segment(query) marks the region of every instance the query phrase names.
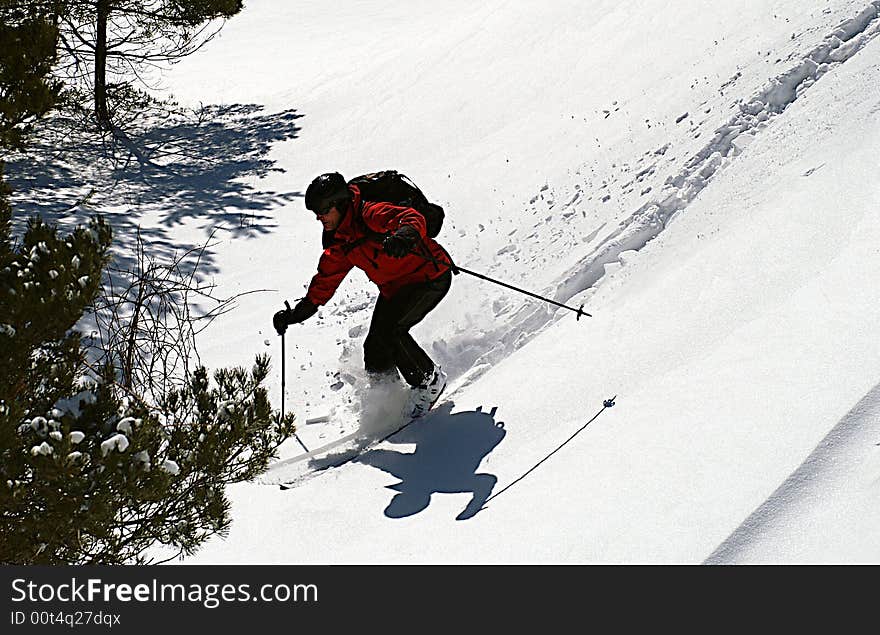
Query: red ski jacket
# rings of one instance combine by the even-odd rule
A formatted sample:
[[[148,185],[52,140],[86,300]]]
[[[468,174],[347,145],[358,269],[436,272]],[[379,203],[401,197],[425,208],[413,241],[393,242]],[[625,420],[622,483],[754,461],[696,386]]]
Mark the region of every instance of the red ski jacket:
[[[365,272],[368,278],[378,286],[381,295],[390,298],[406,285],[433,280],[450,269],[450,260],[444,249],[433,239],[427,237],[424,217],[414,209],[380,202],[362,202],[358,186],[350,185],[353,196],[352,206],[348,210],[320,258],[317,273],[313,278],[305,297],[317,307],[328,302],[351,269],[357,267]],[[380,235],[393,232],[403,225],[409,225],[417,230],[423,241],[413,249],[414,253],[401,258],[393,258],[384,252]],[[432,262],[418,255],[420,251],[439,262]]]

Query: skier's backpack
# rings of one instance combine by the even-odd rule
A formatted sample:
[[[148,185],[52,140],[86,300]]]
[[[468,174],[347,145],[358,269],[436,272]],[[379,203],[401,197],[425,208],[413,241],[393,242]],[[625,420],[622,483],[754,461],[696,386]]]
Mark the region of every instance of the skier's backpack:
[[[424,216],[426,223],[426,232],[429,237],[435,237],[439,234],[445,215],[443,208],[438,205],[430,203],[422,192],[410,179],[394,170],[388,170],[362,175],[351,179],[348,183],[357,186],[361,194],[361,201],[380,202],[385,202],[400,206],[414,208]]]

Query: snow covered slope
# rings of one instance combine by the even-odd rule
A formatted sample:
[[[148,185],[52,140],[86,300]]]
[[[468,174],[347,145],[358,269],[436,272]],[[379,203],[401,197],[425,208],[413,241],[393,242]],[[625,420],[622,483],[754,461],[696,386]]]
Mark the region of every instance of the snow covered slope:
[[[202,342],[207,364],[246,364],[257,350],[281,351],[269,321],[283,300],[300,298],[319,254],[319,229],[298,196],[316,174],[337,169],[347,176],[392,166],[411,176],[449,215],[441,239],[461,265],[587,310],[595,317],[582,319],[474,278],[457,276],[450,296],[415,332],[456,380],[438,411],[358,461],[322,473],[283,493],[273,484],[291,472],[283,465],[256,483],[231,487],[235,521],[229,539],[216,539],[188,562],[641,562],[876,561],[880,457],[876,389],[880,376],[880,248],[880,189],[876,177],[880,137],[880,2],[833,0],[805,8],[802,0],[711,1],[583,2],[392,3],[347,0],[329,12],[323,2],[251,2],[208,49],[178,65],[165,81],[185,103],[259,104],[265,113],[295,112],[298,134],[267,147],[262,178],[242,176],[252,192],[274,194],[249,232],[230,231],[212,255],[221,292],[268,288],[278,291],[247,296]],[[375,291],[354,274],[317,318],[287,332],[287,403],[301,416],[300,438],[311,448],[356,430],[360,410],[378,427],[388,415],[361,389],[360,350]],[[616,395],[617,404],[530,472]],[[208,211],[184,230],[196,234],[214,227]],[[223,199],[225,215],[243,204]],[[291,440],[281,459],[301,451]]]

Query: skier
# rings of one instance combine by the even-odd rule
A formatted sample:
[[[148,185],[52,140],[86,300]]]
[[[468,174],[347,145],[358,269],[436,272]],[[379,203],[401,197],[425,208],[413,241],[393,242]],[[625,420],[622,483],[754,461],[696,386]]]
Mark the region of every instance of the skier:
[[[351,269],[358,266],[378,287],[380,293],[373,312],[369,331],[364,342],[364,365],[374,381],[398,377],[398,370],[411,389],[407,406],[409,415],[414,418],[422,416],[435,404],[446,385],[447,375],[414,340],[409,331],[440,303],[451,287],[450,259],[438,242],[426,236],[425,218],[415,209],[382,202],[363,201],[357,185],[349,185],[340,173],[326,173],[315,178],[306,190],[305,204],[323,225],[323,252],[306,294],[293,308],[279,311],[273,316],[273,325],[279,334],[284,334],[288,325],[300,323],[314,315],[320,306],[328,302]]]

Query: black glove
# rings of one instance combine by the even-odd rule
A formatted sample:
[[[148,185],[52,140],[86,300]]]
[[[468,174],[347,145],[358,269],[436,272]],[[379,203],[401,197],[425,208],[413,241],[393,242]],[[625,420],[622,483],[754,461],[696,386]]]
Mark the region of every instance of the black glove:
[[[386,254],[394,258],[400,258],[404,257],[410,253],[417,242],[420,238],[418,231],[413,227],[408,225],[402,225],[393,233],[387,236],[383,242],[383,248]]]
[[[300,323],[306,320],[315,314],[318,310],[316,306],[306,298],[302,298],[293,309],[289,308],[276,312],[273,318],[273,325],[279,335],[284,335],[288,325]]]

